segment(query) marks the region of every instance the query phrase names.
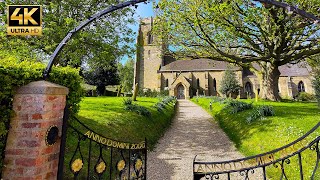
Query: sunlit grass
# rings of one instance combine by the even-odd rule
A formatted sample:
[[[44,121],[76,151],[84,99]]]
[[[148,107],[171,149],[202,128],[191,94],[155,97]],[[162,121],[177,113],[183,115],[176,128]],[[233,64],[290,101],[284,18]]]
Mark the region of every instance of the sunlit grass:
[[[230,114],[225,111],[222,111],[223,105],[219,103],[213,103],[213,108],[210,112],[209,107],[210,99],[206,98],[199,98],[197,102],[196,98],[191,100],[198,104],[208,111],[212,115],[229,137],[235,144],[239,151],[246,156],[251,156],[266,152],[283,146],[297,139],[306,133],[320,121],[320,112],[316,103],[290,102],[276,102],[264,101],[254,102],[254,100],[241,100],[248,102],[253,102],[254,106],[263,105],[270,105],[274,107],[275,112],[275,116],[261,119],[249,124],[246,122],[246,118],[252,110],[248,110],[235,114]],[[315,152],[308,150],[307,154],[303,156],[303,160],[305,177],[309,178],[315,166]],[[286,172],[289,179],[300,179],[299,174],[299,169],[297,165],[297,158],[295,157],[291,159],[291,164],[286,166]],[[280,179],[281,169],[272,168],[268,168],[268,175],[269,179]],[[319,129],[308,138],[309,142],[316,137],[320,135],[320,129]],[[317,177],[320,176],[318,171]]]
[[[174,108],[173,104],[169,104],[163,112],[159,112],[152,106],[160,100],[156,98],[139,97],[135,103],[145,107],[151,112],[151,117],[145,117],[134,112],[124,110],[123,102],[125,98],[121,97],[87,97],[82,100],[79,114],[78,115],[79,120],[94,131],[108,138],[123,142],[138,143],[147,139],[147,144],[148,150],[152,150],[160,137],[165,133],[166,129],[170,126],[174,113]],[[65,179],[71,179],[72,175],[69,169],[69,164],[75,151],[77,152],[74,159],[81,157],[79,151],[76,151],[78,140],[76,135],[71,133],[71,129],[69,127],[66,150],[65,163]],[[87,169],[89,153],[89,141],[81,141],[81,151],[84,161],[84,165],[79,176],[80,179],[85,178],[87,174]],[[90,161],[91,165],[90,169],[91,175],[95,175],[94,170],[94,166],[98,159],[99,155],[99,144],[93,143]],[[111,164],[109,151],[103,150],[103,156],[107,162]],[[73,125],[84,134],[88,131],[77,123],[74,122]],[[115,156],[111,166],[116,168],[117,159],[118,155],[114,152],[113,156]],[[102,179],[108,179],[110,173],[105,173]]]

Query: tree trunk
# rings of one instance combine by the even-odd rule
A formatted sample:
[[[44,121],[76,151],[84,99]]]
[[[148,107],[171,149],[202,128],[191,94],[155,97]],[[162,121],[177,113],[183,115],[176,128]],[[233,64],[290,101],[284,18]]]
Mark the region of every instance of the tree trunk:
[[[120,97],[121,95],[121,93],[122,85],[120,85],[118,86],[117,97]]]
[[[138,92],[138,83],[135,84],[133,95],[132,98],[133,101],[136,101],[136,99]]]
[[[103,96],[105,93],[105,86],[103,85],[99,85],[99,87],[98,85],[96,89],[97,95],[98,96]]]
[[[263,68],[262,66],[260,80],[261,84],[260,85],[262,96],[261,94],[262,99],[266,99],[274,101],[280,101],[281,99],[281,98],[279,94],[279,88],[278,86],[279,82],[280,72],[277,66],[276,67],[273,65],[267,62]]]

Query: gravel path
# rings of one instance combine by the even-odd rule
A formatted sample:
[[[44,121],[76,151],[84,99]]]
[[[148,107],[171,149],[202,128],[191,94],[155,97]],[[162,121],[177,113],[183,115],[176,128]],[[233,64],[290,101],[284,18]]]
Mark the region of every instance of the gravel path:
[[[211,116],[199,106],[187,100],[178,100],[178,110],[171,127],[161,139],[154,150],[148,154],[147,178],[151,180],[185,180],[192,179],[192,166],[193,158],[197,155],[197,160],[217,161],[234,159],[244,157],[239,153],[238,153],[232,143],[223,131],[219,128],[218,124],[209,122],[213,120]]]

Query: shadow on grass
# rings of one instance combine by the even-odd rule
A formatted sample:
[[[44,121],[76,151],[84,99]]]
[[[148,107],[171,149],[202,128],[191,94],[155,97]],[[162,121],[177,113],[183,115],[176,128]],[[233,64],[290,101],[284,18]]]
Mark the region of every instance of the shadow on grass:
[[[273,125],[271,120],[263,119],[265,120],[258,120],[252,123],[248,124],[245,120],[245,118],[237,117],[237,114],[235,114],[231,115],[226,112],[221,112],[214,116],[214,118],[218,121],[219,125],[225,132],[228,136],[235,144],[236,148],[240,148],[242,144],[242,141],[244,141],[249,138],[254,134],[258,132],[265,132],[269,131],[275,127],[275,125]],[[245,112],[240,112],[243,113]]]

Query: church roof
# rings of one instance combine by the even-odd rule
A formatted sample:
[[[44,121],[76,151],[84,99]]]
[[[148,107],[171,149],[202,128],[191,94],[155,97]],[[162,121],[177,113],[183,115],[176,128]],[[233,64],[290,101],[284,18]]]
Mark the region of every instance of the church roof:
[[[178,71],[186,72],[205,71],[219,71],[226,70],[229,63],[221,61],[217,61],[208,59],[195,59],[193,60],[177,60],[169,63],[164,66],[161,67],[160,72],[173,71],[177,72]],[[287,64],[279,67],[279,68],[281,75],[279,76],[309,76],[310,74],[311,69],[309,65],[305,62],[301,62],[297,64]],[[232,70],[241,70],[241,68],[236,66],[233,66]],[[257,64],[253,65],[258,69]]]
[[[229,63],[221,61],[216,61],[208,59],[195,59],[193,60],[177,60],[170,63],[166,65],[161,67],[160,71],[199,71],[218,70],[226,70]],[[240,70],[242,68],[234,66],[232,69],[236,70]]]
[[[308,64],[304,62],[301,62],[297,64],[287,64],[279,67],[279,69],[282,77],[283,76],[309,76],[310,74],[311,68]]]

